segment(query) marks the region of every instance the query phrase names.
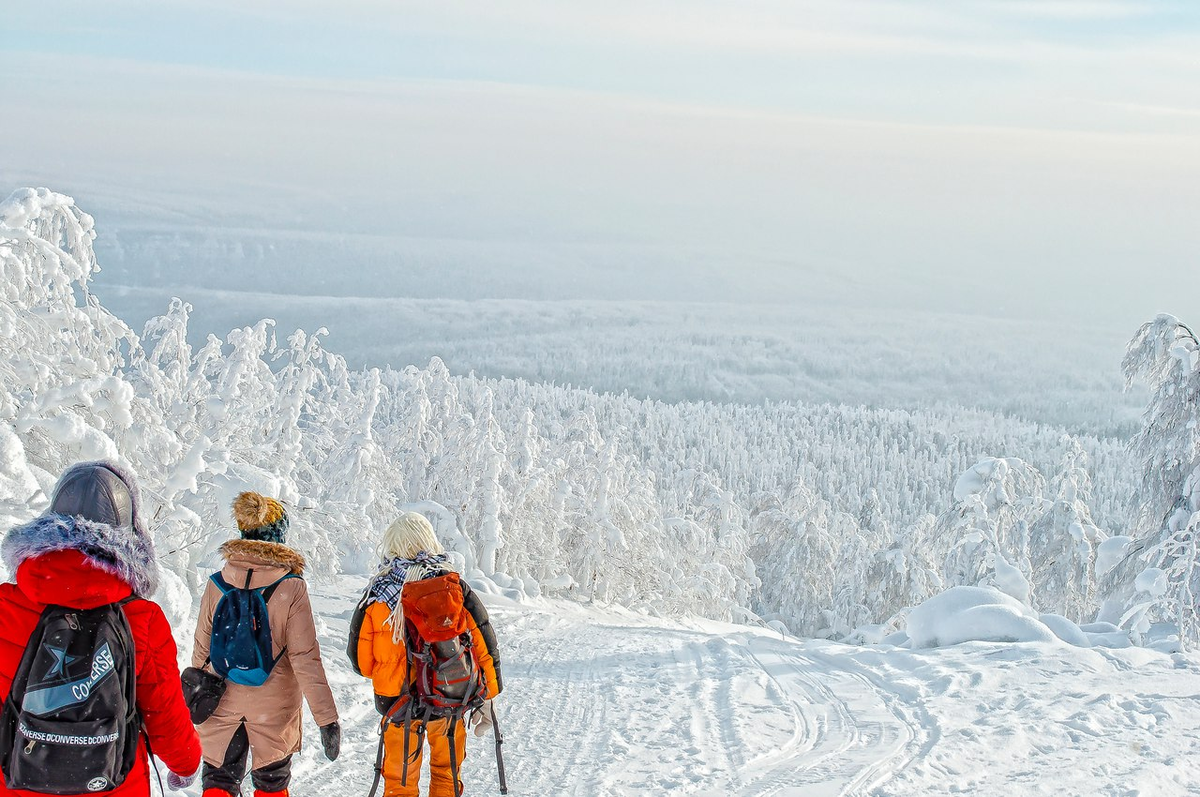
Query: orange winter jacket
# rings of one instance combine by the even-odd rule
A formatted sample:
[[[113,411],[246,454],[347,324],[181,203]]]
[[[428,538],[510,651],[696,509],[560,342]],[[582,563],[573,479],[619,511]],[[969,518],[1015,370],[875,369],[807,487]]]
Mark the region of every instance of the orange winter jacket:
[[[407,672],[407,653],[403,639],[394,643],[392,626],[386,623],[393,611],[384,603],[376,601],[359,606],[351,622],[348,652],[352,664],[358,674],[371,678],[375,694],[380,697],[393,698],[400,696],[405,690],[406,672],[411,682],[413,674]],[[474,651],[486,683],[486,697],[490,700],[502,692],[502,679],[499,654],[494,633],[486,609],[470,587],[463,580],[464,607],[470,616],[468,623]]]

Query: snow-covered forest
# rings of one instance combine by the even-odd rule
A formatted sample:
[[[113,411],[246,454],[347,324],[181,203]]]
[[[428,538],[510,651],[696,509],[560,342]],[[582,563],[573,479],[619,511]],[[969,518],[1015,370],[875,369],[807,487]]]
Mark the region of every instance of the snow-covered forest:
[[[304,239],[305,247],[296,246],[283,230],[268,239],[274,259],[292,258],[298,273],[322,272],[321,258],[367,263],[399,263],[407,282],[373,269],[355,277],[371,290],[404,290],[412,298],[303,294],[306,285],[284,277],[272,261],[212,246],[183,234],[163,236],[141,250],[135,244],[151,234],[124,231],[119,245],[111,240],[97,251],[105,267],[96,284],[112,312],[127,320],[154,318],[174,295],[186,295],[194,306],[191,341],[197,344],[208,330],[226,331],[260,319],[265,307],[283,328],[330,328],[329,343],[352,367],[425,364],[435,350],[454,373],[558,383],[673,402],[840,404],[920,410],[972,407],[1092,434],[1129,437],[1136,429],[1145,397],[1141,389],[1123,393],[1118,368],[1121,338],[1105,326],[1088,327],[1087,320],[989,319],[985,324],[967,314],[861,305],[831,305],[818,296],[802,303],[744,304],[703,301],[420,298],[430,271],[452,285],[481,290],[474,274],[454,280],[453,267],[389,251],[339,249]],[[186,275],[188,284],[157,285],[156,262],[168,275]],[[239,288],[218,290],[191,284],[194,274]],[[185,266],[177,260],[183,255],[197,259]],[[622,280],[642,284],[640,276]]]
[[[977,410],[876,410],[834,405],[667,403],[522,381],[455,376],[436,357],[423,369],[355,371],[322,344],[323,331],[287,333],[266,320],[195,347],[188,343],[189,304],[176,299],[138,333],[110,312],[88,286],[97,269],[92,219],[64,195],[25,188],[0,205],[0,522],[9,525],[42,509],[58,471],[80,458],[122,458],[143,478],[160,554],[170,573],[158,599],[179,617],[185,617],[234,493],[248,486],[279,496],[293,508],[298,537],[320,573],[363,572],[371,565],[373,538],[403,504],[428,513],[468,573],[513,596],[547,594],[669,616],[693,614],[717,620],[781,623],[794,634],[871,642],[903,628],[907,611],[953,586],[992,585],[1043,616],[1059,616],[1128,641],[1173,646],[1168,621],[1198,642],[1197,605],[1200,520],[1200,348],[1187,328],[1166,316],[1139,330],[1126,357],[1126,377],[1152,388],[1146,425],[1133,444],[1078,435]]]

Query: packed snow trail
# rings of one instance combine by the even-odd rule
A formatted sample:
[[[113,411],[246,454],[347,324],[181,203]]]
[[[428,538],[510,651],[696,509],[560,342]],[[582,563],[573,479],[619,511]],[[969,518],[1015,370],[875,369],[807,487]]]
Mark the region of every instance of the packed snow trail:
[[[798,644],[771,633],[730,625],[728,634],[679,627],[631,613],[599,612],[568,605],[528,607],[493,598],[492,612],[500,641],[506,690],[497,704],[506,738],[505,749],[511,794],[581,796],[640,794],[838,795],[861,792],[887,779],[920,751],[925,732],[908,710],[899,708],[848,658],[842,670],[803,655]],[[341,760],[331,767],[308,755],[297,769],[299,794],[316,791],[335,768],[347,794],[368,792],[375,751],[375,717],[368,683],[350,672],[343,655],[346,624],[361,580],[348,580],[340,610],[331,606],[333,596],[315,584],[331,678],[341,700],[346,736]],[[497,791],[492,738],[471,739],[464,776],[472,794]]]
[[[505,755],[511,794],[592,797],[611,795],[877,795],[884,797],[915,795],[1180,795],[1200,793],[1200,738],[1200,661],[1142,650],[1104,651],[1032,644],[974,643],[941,650],[912,651],[783,638],[766,630],[705,621],[672,622],[625,611],[551,602],[518,603],[487,594],[502,653],[506,690],[496,704],[506,736]],[[366,796],[373,776],[378,726],[368,682],[353,673],[344,654],[347,624],[364,579],[346,576],[330,583],[311,582],[328,674],[341,708],[344,739],[341,758],[332,765],[320,755],[315,728],[306,716],[306,749],[296,760],[293,795]],[[470,737],[464,775],[468,795],[498,794],[493,739]]]
[[[890,710],[874,688],[851,672],[827,678],[822,667],[795,657],[792,644],[744,633],[722,637],[699,631],[670,630],[661,626],[607,623],[540,612],[499,613],[510,633],[523,644],[507,674],[514,684],[505,715],[514,731],[512,779],[533,794],[687,794],[720,792],[728,794],[784,794],[803,783],[807,795],[837,795],[870,785],[906,761],[920,732]],[[522,728],[539,730],[521,740]]]

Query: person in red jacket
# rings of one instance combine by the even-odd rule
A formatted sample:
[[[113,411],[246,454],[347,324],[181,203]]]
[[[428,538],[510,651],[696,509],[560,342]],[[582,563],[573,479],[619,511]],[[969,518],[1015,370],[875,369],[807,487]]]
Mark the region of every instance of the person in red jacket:
[[[0,695],[6,702],[27,644],[47,603],[85,610],[135,597],[123,606],[135,645],[136,704],[153,752],[170,770],[168,781],[173,789],[190,786],[200,765],[201,747],[183,698],[174,639],[162,609],[148,598],[157,591],[159,574],[153,544],[142,522],[137,487],[131,474],[109,462],[93,462],[74,465],[61,476],[47,513],[10,531],[0,546],[0,554],[16,582],[0,584]],[[119,787],[103,793],[117,797],[145,797],[150,794],[148,757],[143,739],[131,772]],[[32,791],[8,790],[0,778],[0,797],[33,795]]]

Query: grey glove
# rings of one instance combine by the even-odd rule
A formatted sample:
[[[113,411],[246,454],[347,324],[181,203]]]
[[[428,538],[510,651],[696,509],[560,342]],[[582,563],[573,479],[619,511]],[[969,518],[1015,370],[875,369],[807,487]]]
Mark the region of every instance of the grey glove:
[[[470,719],[470,724],[475,736],[480,737],[484,736],[492,729],[493,723],[493,715],[492,700],[485,700],[481,707],[473,713]]]
[[[331,761],[335,761],[338,757],[340,753],[341,731],[339,723],[335,722],[320,728],[321,738],[325,756]]]
[[[195,772],[188,776],[182,776],[170,770],[167,777],[167,784],[169,788],[174,791],[181,791],[188,788],[195,782],[198,772]]]

